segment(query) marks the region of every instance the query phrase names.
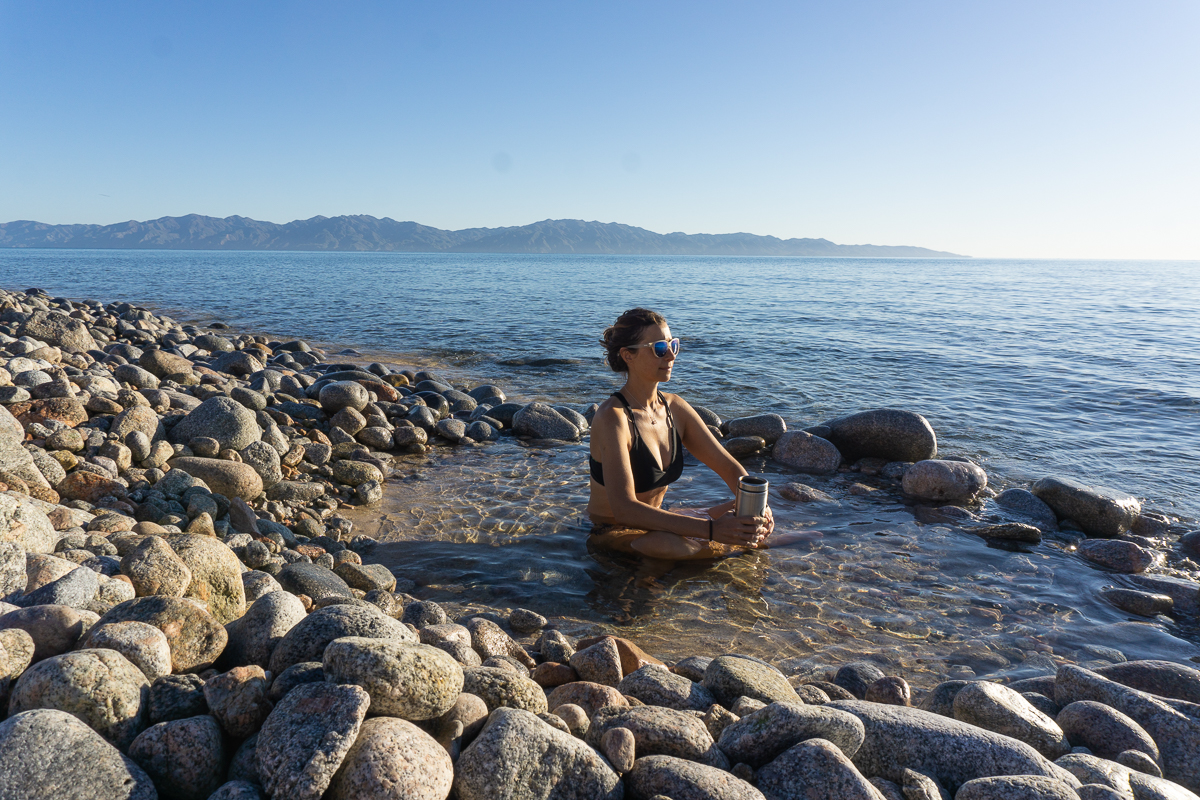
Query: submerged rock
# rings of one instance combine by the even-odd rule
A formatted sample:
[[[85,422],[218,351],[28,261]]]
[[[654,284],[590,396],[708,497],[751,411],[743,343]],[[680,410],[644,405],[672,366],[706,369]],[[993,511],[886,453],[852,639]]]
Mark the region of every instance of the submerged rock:
[[[981,468],[971,462],[929,459],[917,462],[905,472],[902,483],[905,494],[921,499],[938,501],[959,502],[971,500],[987,486],[987,475]]]
[[[1113,538],[1129,530],[1141,512],[1141,504],[1136,498],[1125,493],[1091,487],[1071,480],[1048,477],[1035,482],[1032,492],[1054,510],[1059,519],[1073,519],[1090,537]]]
[[[892,409],[876,409],[841,417],[821,425],[827,432],[817,433],[833,443],[849,462],[866,457],[871,457],[901,462],[916,462],[935,458],[937,453],[936,435],[928,421],[918,413]]]

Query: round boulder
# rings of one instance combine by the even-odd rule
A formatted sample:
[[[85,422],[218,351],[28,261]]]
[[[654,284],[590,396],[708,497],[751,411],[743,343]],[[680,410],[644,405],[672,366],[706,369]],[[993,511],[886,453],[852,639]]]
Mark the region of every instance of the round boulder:
[[[214,492],[219,493],[229,498],[237,497],[248,501],[257,498],[263,491],[262,478],[252,466],[245,463],[220,459],[188,456],[173,458],[169,462],[173,470],[177,469],[202,481]]]
[[[928,421],[921,414],[895,409],[875,409],[841,417],[826,423],[821,427],[829,432],[824,436],[833,443],[850,463],[866,457],[881,458],[888,461],[917,462],[935,458],[937,453],[936,435]]]
[[[206,603],[210,614],[220,623],[227,623],[241,616],[245,609],[245,591],[241,576],[243,566],[231,549],[216,537],[196,534],[178,534],[167,536],[167,542],[192,573],[192,579],[184,595]]]
[[[222,784],[227,760],[222,731],[214,718],[208,714],[183,719],[158,723],[143,731],[130,746],[130,755],[151,777],[163,796],[180,800],[205,800]]]
[[[326,795],[327,800],[444,800],[449,794],[454,778],[453,764],[446,750],[428,734],[406,720],[389,717],[378,717],[364,721],[353,745],[347,754]]]
[[[772,457],[777,461],[799,472],[818,474],[825,474],[836,472],[842,460],[842,456],[837,447],[827,440],[803,431],[788,431],[779,438],[772,451]]]
[[[1047,477],[1035,482],[1031,492],[1048,505],[1060,519],[1073,519],[1090,537],[1113,538],[1129,530],[1141,512],[1141,503],[1134,497],[1125,493],[1092,487],[1067,479]]]
[[[363,637],[417,643],[417,637],[409,628],[370,605],[335,604],[319,609],[308,615],[291,629],[278,644],[272,653],[270,669],[276,676],[295,663],[321,660],[327,646],[336,639],[347,637]]]
[[[355,684],[363,687],[371,697],[371,714],[397,717],[413,721],[432,719],[440,716],[453,706],[463,687],[463,669],[446,651],[427,645],[383,639],[347,637],[332,641],[323,652],[323,668],[328,680],[340,684]]]
[[[329,417],[344,408],[352,408],[356,411],[362,411],[370,401],[367,390],[359,384],[353,381],[338,381],[327,384],[321,388],[319,394],[319,403]]]
[[[262,438],[262,430],[257,423],[254,412],[227,396],[217,395],[206,400],[189,413],[171,429],[169,436],[170,442],[184,444],[197,437],[208,437],[218,441],[222,449],[239,450]]]
[[[225,647],[228,639],[225,629],[208,613],[189,600],[162,596],[137,598],[118,604],[101,617],[96,627],[109,623],[128,621],[144,622],[157,628],[165,634],[170,647],[173,672],[198,671],[212,665]]]
[[[949,502],[970,501],[987,486],[987,475],[981,468],[971,462],[930,459],[916,463],[905,472],[902,482],[902,488],[907,495],[918,499]]]

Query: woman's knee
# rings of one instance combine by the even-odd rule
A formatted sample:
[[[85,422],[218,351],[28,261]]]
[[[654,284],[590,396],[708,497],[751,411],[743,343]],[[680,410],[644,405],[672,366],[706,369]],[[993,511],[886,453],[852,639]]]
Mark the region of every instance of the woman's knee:
[[[643,555],[656,558],[669,559],[683,559],[695,556],[703,550],[703,543],[665,531],[652,531],[630,543],[632,548]]]

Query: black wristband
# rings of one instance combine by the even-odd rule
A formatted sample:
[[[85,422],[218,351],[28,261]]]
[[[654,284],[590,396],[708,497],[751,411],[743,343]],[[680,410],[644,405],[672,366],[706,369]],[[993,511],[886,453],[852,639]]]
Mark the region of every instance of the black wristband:
[[[709,540],[713,542],[713,521],[710,517],[709,521]]]

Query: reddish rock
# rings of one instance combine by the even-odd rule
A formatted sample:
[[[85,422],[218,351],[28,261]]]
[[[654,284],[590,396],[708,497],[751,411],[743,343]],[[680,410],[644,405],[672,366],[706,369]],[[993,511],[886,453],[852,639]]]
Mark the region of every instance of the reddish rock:
[[[620,654],[622,670],[623,674],[629,674],[648,665],[656,665],[665,666],[663,662],[646,653],[634,643],[624,638],[607,636],[595,636],[580,640],[576,645],[576,650],[583,650],[599,642],[605,638],[611,638],[615,643]]]
[[[531,674],[531,678],[543,688],[552,688],[578,681],[578,676],[573,668],[568,665],[551,662],[546,662],[535,667]]]
[[[564,704],[573,704],[583,708],[590,718],[600,709],[609,706],[629,706],[628,700],[615,688],[585,681],[577,681],[562,685],[552,690],[547,697],[547,705],[552,710]]]
[[[22,424],[27,426],[32,423],[43,423],[49,420],[56,421],[73,428],[88,420],[87,412],[82,403],[74,397],[58,397],[35,400],[28,404],[29,408],[23,415],[17,415]]]
[[[267,697],[269,685],[265,672],[259,665],[237,667],[210,679],[204,683],[204,693],[210,712],[230,736],[243,740],[258,730],[271,711],[271,704]]]
[[[59,494],[64,498],[70,500],[81,500],[94,504],[102,497],[109,495],[120,497],[124,496],[126,489],[122,484],[93,472],[78,471],[70,473],[56,488]]]

